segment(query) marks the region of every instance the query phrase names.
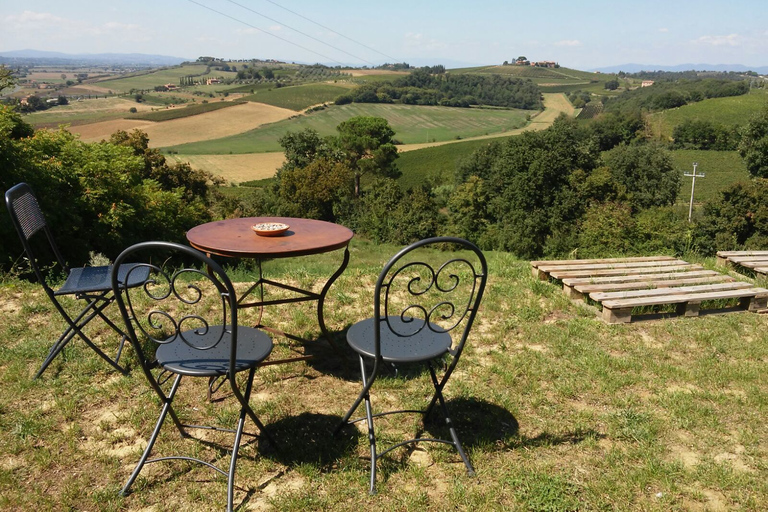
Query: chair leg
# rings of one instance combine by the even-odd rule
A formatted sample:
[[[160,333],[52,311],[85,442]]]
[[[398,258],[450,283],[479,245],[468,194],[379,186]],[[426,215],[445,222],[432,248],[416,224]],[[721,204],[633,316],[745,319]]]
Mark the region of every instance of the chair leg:
[[[445,420],[447,426],[452,439],[453,444],[463,461],[470,476],[474,476],[475,472],[473,467],[467,456],[459,439],[452,420],[449,415],[447,407],[442,393],[442,389],[445,383],[444,379],[442,383],[438,382],[434,369],[431,364],[428,365],[433,384],[436,390],[430,405],[425,411],[424,419],[430,414],[435,401],[439,401]]]
[[[176,393],[182,377],[181,375],[177,375],[170,392],[165,401],[154,430],[140,459],[129,479],[120,492],[120,496],[125,496],[130,492],[130,488],[135,481],[146,462],[155,443],[160,432],[161,428],[168,413],[171,408],[171,403]]]
[[[228,476],[227,499],[227,511],[232,512],[233,508],[234,492],[234,483],[237,458],[246,416],[246,408],[241,408],[233,447]]]
[[[376,493],[375,487],[377,458],[375,434],[374,427],[372,409],[369,393],[366,393],[365,399],[365,403],[368,431],[368,437],[370,449],[371,465],[370,485],[369,492],[370,495],[375,495]]]

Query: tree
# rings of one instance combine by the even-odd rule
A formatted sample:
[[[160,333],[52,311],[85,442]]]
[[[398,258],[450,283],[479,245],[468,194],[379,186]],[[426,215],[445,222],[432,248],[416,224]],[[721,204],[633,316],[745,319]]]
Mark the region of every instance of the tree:
[[[612,79],[614,80],[607,81],[605,84],[605,89],[610,90],[614,90],[618,89],[620,84],[618,80],[616,79]]]
[[[660,146],[653,144],[643,144],[639,145],[622,145],[604,154],[603,159],[608,168],[614,181],[626,190],[627,200],[631,205],[633,213],[640,210],[656,206],[665,206],[673,204],[680,188],[680,174],[674,170],[669,152]]]
[[[11,70],[4,66],[5,65],[0,65],[0,92],[6,88],[13,86],[14,82]]]
[[[360,180],[363,175],[370,174],[382,177],[398,178],[400,174],[395,164],[398,154],[397,149],[392,140],[394,133],[385,118],[358,116],[343,122],[337,126],[338,135],[334,141],[342,159],[354,174],[354,197],[360,197]]]
[[[749,172],[753,177],[768,178],[768,108],[764,108],[760,113],[753,117],[743,129],[741,135],[741,140],[738,147],[739,153],[743,159]]]

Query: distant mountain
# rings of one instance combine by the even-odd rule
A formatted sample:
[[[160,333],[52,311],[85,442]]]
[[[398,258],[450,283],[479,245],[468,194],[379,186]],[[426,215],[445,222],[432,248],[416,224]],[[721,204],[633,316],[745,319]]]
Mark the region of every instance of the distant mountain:
[[[716,65],[708,64],[683,64],[671,66],[667,66],[647,64],[641,64],[630,63],[626,64],[591,69],[591,71],[597,71],[605,73],[617,73],[621,71],[628,73],[636,73],[642,71],[668,71],[675,72],[695,70],[698,71],[716,71],[725,72],[729,71],[740,72],[753,71],[760,74],[768,74],[768,66],[751,67],[738,64],[720,64]]]
[[[192,59],[159,55],[151,55],[134,53],[128,54],[111,53],[91,54],[70,54],[57,52],[26,49],[15,51],[0,51],[0,63],[12,64],[27,61],[38,62],[42,65],[63,64],[81,64],[143,66],[163,66],[176,65]]]

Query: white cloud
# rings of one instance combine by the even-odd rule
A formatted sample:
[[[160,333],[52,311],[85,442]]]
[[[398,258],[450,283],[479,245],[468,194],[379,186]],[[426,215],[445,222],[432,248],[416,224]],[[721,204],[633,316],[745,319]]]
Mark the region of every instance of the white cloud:
[[[269,27],[269,29],[270,31],[277,32],[281,31],[283,27],[280,25],[273,25]]]
[[[658,29],[658,32],[664,33],[668,33],[670,29],[663,27]]]
[[[738,46],[742,44],[743,38],[737,34],[729,34],[731,35],[719,36],[714,36],[710,35],[704,36],[692,41],[695,44],[709,46]]]
[[[555,46],[559,46],[576,47],[582,46],[582,43],[578,40],[564,40],[554,43]]]

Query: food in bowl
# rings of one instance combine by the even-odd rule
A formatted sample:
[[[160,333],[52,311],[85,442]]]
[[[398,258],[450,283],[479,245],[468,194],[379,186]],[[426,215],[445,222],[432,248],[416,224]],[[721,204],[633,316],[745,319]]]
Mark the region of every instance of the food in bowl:
[[[284,233],[289,229],[289,225],[283,223],[269,222],[253,224],[252,228],[255,233],[260,236],[278,236]]]

